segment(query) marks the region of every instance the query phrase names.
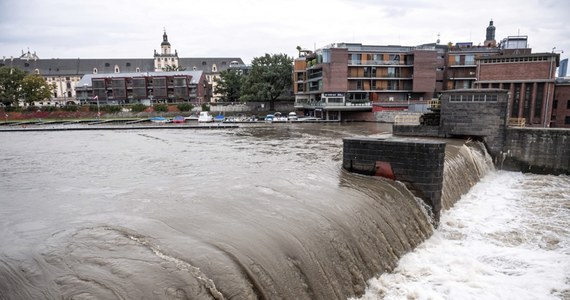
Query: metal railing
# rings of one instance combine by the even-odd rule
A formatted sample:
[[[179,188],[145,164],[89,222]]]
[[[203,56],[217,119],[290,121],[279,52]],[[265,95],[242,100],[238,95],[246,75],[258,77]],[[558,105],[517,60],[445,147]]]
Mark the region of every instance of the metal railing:
[[[509,118],[508,122],[508,126],[511,127],[525,127],[526,125],[526,119],[524,118]]]
[[[431,99],[433,100],[428,100],[427,106],[428,104],[428,109],[432,110],[435,109],[437,110],[441,108],[441,101],[438,99]]]
[[[399,114],[395,116],[394,120],[394,124],[401,125],[419,125],[420,123],[420,115],[418,114],[410,115],[412,114]]]

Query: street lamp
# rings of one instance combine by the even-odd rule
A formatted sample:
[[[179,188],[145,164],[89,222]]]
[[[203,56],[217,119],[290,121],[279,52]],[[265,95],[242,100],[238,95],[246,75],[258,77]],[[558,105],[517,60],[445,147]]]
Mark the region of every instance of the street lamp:
[[[83,102],[86,103],[87,101],[87,85],[85,82],[83,85]]]
[[[101,119],[100,118],[100,107],[99,102],[98,95],[96,95],[95,98],[97,102],[97,120]]]

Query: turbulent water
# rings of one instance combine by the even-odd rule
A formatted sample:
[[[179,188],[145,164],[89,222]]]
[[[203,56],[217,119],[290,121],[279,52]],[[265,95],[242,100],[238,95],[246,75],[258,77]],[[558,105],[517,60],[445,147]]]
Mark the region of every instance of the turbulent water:
[[[395,270],[370,281],[370,286],[363,299],[555,299],[570,299],[570,176],[549,176],[503,172],[493,172],[480,182],[451,209],[442,214],[440,227],[435,231],[433,236],[411,253],[404,256]]]
[[[388,125],[366,123],[346,125],[332,124],[278,124],[219,130],[152,130],[0,133],[0,299],[342,299],[362,295],[370,283],[365,297],[384,297],[373,290],[378,284],[366,281],[379,273],[402,269],[398,259],[420,244],[434,232],[424,205],[401,184],[377,178],[351,174],[341,169],[342,137],[382,135],[390,130]],[[461,168],[470,174],[484,174],[484,158],[476,148],[459,144],[449,146],[450,174]],[[464,188],[447,188],[444,193],[450,200]],[[445,212],[436,236],[450,224]],[[452,210],[460,207],[462,200]]]

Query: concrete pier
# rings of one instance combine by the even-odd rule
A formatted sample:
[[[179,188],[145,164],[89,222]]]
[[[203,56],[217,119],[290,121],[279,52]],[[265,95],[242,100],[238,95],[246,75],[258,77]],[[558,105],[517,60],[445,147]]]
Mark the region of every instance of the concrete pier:
[[[445,153],[445,142],[427,141],[401,138],[395,139],[349,138],[344,138],[343,143],[343,168],[349,171],[362,174],[379,176],[403,182],[414,194],[424,200],[432,209],[437,222],[439,222],[439,217],[442,206],[441,202]]]

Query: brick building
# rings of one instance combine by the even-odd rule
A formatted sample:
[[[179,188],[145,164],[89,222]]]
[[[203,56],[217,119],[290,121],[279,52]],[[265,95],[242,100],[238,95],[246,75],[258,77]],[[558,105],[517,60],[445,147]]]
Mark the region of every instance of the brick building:
[[[416,47],[394,46],[377,46],[352,43],[339,43],[327,46],[314,52],[305,50],[300,52],[300,56],[294,61],[294,92],[296,96],[295,107],[306,114],[320,116],[326,119],[345,119],[360,112],[372,112],[373,103],[407,101],[411,99],[424,100],[430,99],[443,89],[444,51],[439,45],[431,44]]]
[[[514,118],[525,118],[527,126],[546,127],[551,127],[551,115],[554,96],[556,68],[559,62],[559,55],[552,53],[530,53],[530,48],[529,51],[511,54],[507,52],[499,55],[477,58],[477,87],[484,88],[496,88],[509,90],[511,96],[509,102],[509,117]]]
[[[416,47],[368,45],[349,43],[332,44],[316,51],[301,51],[294,64],[294,90],[296,97],[296,108],[310,115],[322,111],[322,118],[351,119],[357,111],[370,113],[382,110],[410,110],[422,102],[438,96],[442,91],[458,89],[504,89],[509,91],[509,117],[525,120],[526,126],[543,127],[562,126],[569,113],[559,99],[556,113],[553,112],[555,89],[561,87],[560,98],[564,98],[565,84],[555,85],[555,74],[561,58],[558,53],[533,53],[527,46],[528,36],[510,36],[497,43],[495,39],[495,27],[492,20],[486,30],[484,46],[474,46],[472,42],[457,43],[453,45],[425,44]],[[373,116],[360,118],[374,120]]]
[[[552,112],[551,123],[552,127],[566,128],[570,128],[570,77],[562,77],[556,79],[554,99]]]
[[[85,75],[81,80],[77,89],[79,99],[81,103],[120,104],[145,103],[150,104],[151,102],[160,103],[170,103],[189,102],[197,104],[204,103],[209,97],[210,89],[203,71],[171,71],[166,72],[124,73],[109,74]]]

